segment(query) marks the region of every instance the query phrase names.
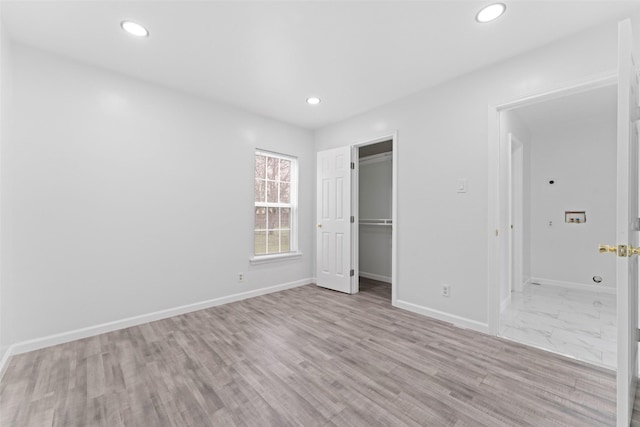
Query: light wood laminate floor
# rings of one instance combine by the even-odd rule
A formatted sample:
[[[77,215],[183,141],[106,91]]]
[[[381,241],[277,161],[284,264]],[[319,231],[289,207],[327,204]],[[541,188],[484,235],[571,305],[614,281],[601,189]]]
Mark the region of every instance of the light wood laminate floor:
[[[361,285],[361,294],[349,296],[310,285],[208,309],[20,355],[14,356],[0,385],[0,425],[5,426],[349,426],[606,426],[615,424],[615,379],[612,371],[465,329],[391,307],[389,286],[373,283]]]

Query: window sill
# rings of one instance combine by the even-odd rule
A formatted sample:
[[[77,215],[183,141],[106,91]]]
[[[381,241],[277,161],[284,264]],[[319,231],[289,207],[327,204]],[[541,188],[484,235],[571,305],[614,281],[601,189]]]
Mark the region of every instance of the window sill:
[[[268,263],[278,262],[287,260],[299,258],[302,256],[302,252],[292,252],[288,253],[269,255],[264,255],[252,257],[249,261],[251,265],[256,265]]]

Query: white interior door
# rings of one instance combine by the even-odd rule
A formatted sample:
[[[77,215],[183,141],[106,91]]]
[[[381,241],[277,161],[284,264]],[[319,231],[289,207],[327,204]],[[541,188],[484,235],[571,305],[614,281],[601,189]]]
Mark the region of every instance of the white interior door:
[[[351,280],[351,208],[351,148],[348,146],[317,153],[317,240],[316,279],[319,286],[347,293],[352,293]]]
[[[632,54],[632,39],[631,24],[628,19],[619,23],[617,150],[617,285],[618,348],[617,383],[617,425],[627,427],[630,423],[637,380],[637,362],[638,345],[636,335],[638,324],[638,257],[633,249],[638,247],[638,131],[637,125],[638,115],[638,78],[635,63]]]

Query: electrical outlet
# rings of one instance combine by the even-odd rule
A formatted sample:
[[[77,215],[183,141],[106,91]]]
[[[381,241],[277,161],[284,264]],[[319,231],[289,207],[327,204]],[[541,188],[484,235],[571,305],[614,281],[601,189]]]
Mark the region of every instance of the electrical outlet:
[[[441,291],[441,295],[445,297],[450,297],[451,291],[451,286],[447,284],[443,284],[442,287]]]
[[[241,283],[244,279],[244,275],[241,271],[239,274],[238,272],[238,279]]]

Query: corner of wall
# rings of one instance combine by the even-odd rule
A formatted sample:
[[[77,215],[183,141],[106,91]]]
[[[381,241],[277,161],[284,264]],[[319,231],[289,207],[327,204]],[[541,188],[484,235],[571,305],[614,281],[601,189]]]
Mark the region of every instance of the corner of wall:
[[[393,306],[418,314],[432,318],[449,323],[459,328],[468,329],[483,333],[489,333],[489,327],[488,323],[479,322],[465,317],[455,315],[420,305],[401,300],[397,300]]]
[[[0,347],[0,380],[1,382],[4,375],[8,368],[11,357],[13,355],[13,351],[14,347],[12,345],[7,347]]]
[[[10,71],[10,46],[9,37],[3,22],[2,13],[2,6],[0,3],[0,177],[3,173],[2,164],[2,153],[7,132],[7,126],[9,109],[7,107],[9,100],[11,90]],[[2,374],[10,353],[5,345],[6,337],[4,330],[6,326],[5,318],[4,287],[5,282],[3,278],[4,276],[2,257],[3,253],[2,248],[2,239],[0,239],[0,379]],[[2,210],[2,191],[0,185],[0,238],[2,234],[2,219],[3,215]]]

